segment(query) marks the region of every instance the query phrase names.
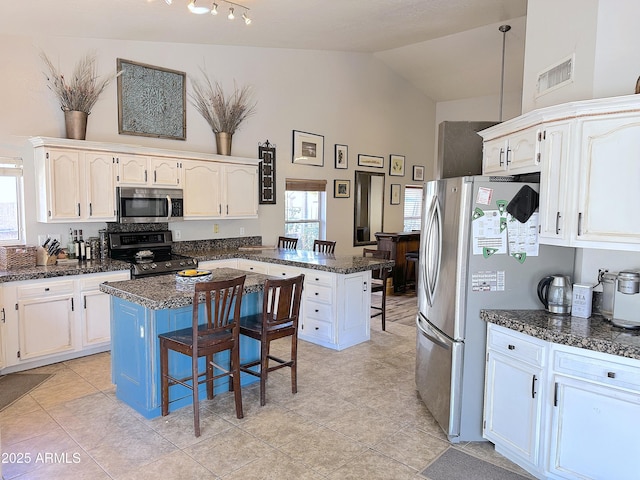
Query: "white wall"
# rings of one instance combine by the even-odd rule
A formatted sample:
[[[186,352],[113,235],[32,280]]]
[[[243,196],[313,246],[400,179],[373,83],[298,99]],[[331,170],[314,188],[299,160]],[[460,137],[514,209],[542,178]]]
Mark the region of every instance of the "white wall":
[[[265,243],[272,244],[283,231],[285,178],[327,178],[327,238],[337,240],[337,253],[358,252],[352,246],[353,199],[333,199],[333,179],[354,179],[358,153],[383,156],[387,175],[389,154],[406,155],[406,177],[393,177],[393,183],[409,184],[413,164],[426,165],[429,172],[433,161],[435,104],[371,55],[333,52],[120,41],[78,38],[33,38],[0,36],[0,56],[3,60],[3,87],[0,91],[0,155],[21,155],[25,161],[25,181],[27,241],[34,244],[38,234],[51,233],[67,234],[70,225],[48,225],[35,222],[35,197],[32,158],[27,139],[31,136],[64,137],[64,115],[46,87],[38,54],[42,48],[62,71],[70,73],[76,61],[89,49],[98,52],[98,73],[115,71],[116,57],[199,75],[199,66],[206,65],[207,72],[225,86],[252,84],[258,102],[257,113],[246,121],[234,137],[232,155],[256,158],[259,142],[269,141],[277,146],[277,205],[260,205],[258,221],[220,220],[220,233],[213,234],[211,221],[173,222],[169,228],[181,230],[182,240],[239,236],[239,228],[244,226],[246,235],[262,235]],[[208,126],[191,105],[187,104],[187,140],[179,141],[118,134],[117,111],[117,90],[114,82],[104,93],[88,119],[87,140],[132,144],[186,151],[215,152],[215,139]],[[293,165],[291,161],[292,133],[294,129],[325,135],[324,167]],[[389,206],[390,181],[387,176],[385,189],[385,231],[402,230],[402,206]],[[349,145],[349,170],[334,169],[334,147],[336,143]],[[95,235],[105,224],[82,224],[85,236]]]

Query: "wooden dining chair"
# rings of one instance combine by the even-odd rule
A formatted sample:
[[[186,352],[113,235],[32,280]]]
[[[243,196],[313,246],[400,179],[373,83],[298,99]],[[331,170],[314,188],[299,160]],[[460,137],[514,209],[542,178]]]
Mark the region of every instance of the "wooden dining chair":
[[[298,240],[299,239],[290,237],[280,236],[278,240],[278,248],[291,249],[296,249]]]
[[[382,330],[386,331],[386,292],[387,280],[391,273],[391,268],[381,268],[372,270],[372,283],[370,289],[372,293],[382,292],[381,307],[371,305],[371,309],[377,310],[377,313],[371,314],[371,318],[381,316],[382,326]],[[387,250],[368,249],[364,247],[363,252],[363,257],[369,257],[387,260],[389,260],[391,252]]]
[[[196,283],[193,300],[192,319],[192,326],[184,329],[159,334],[160,348],[161,392],[162,416],[169,415],[169,386],[180,385],[192,390],[195,437],[200,437],[199,408],[199,385],[206,383],[207,399],[213,399],[214,381],[220,378],[229,376],[233,386],[237,419],[243,418],[243,413],[240,383],[239,330],[240,311],[244,284],[246,276],[242,276],[235,279]],[[191,357],[191,376],[178,378],[169,373],[169,350]],[[230,350],[230,365],[228,369],[214,362],[214,354],[221,352]],[[206,357],[206,367],[204,371],[199,370],[198,359],[202,357]],[[204,322],[200,322],[199,307],[204,302]],[[214,374],[214,368],[222,373]]]
[[[266,385],[268,373],[284,367],[291,367],[291,374],[292,394],[297,393],[297,359],[298,321],[304,278],[304,274],[284,279],[266,280],[264,286],[263,308],[261,313],[243,317],[240,321],[240,334],[245,335],[260,342],[260,359],[240,366],[241,371],[260,378],[260,405],[264,406],[266,402]],[[290,357],[287,361],[270,354],[270,341],[291,336],[291,346]],[[269,360],[275,362],[274,366],[269,366]]]
[[[313,252],[326,253],[333,254],[335,249],[336,241],[320,240],[315,239],[313,245]]]

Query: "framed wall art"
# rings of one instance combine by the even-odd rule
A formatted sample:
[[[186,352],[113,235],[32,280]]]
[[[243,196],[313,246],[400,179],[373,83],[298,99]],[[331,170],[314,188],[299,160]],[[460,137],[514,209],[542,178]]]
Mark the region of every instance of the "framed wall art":
[[[379,168],[383,168],[384,164],[384,158],[381,156],[375,156],[371,155],[359,154],[358,157],[358,166],[372,167]]]
[[[182,140],[186,140],[186,73],[130,61],[117,58],[117,71],[121,72],[117,79],[118,113],[118,133],[123,134]]]
[[[258,152],[258,158],[260,158],[259,167],[259,204],[276,204],[276,146],[267,140],[263,143],[259,143]]]
[[[389,164],[389,176],[404,176],[405,172],[405,156],[399,155],[391,154]]]
[[[300,131],[293,130],[293,145],[292,162],[297,164],[317,166],[323,167],[324,163],[324,136]]]
[[[348,146],[346,145],[335,144],[335,169],[348,169]]]
[[[390,199],[390,204],[393,205],[399,205],[400,203],[401,191],[400,184],[391,184]]]
[[[350,180],[334,180],[334,198],[350,198]]]
[[[424,181],[424,166],[413,166],[413,181]]]

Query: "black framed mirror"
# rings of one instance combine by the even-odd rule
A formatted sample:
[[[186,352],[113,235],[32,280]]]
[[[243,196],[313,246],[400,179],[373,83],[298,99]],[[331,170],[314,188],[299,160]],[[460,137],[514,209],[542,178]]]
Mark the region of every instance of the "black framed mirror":
[[[385,174],[381,173],[364,171],[355,171],[354,194],[354,240],[353,245],[355,246],[376,244],[375,233],[383,231],[384,195]]]

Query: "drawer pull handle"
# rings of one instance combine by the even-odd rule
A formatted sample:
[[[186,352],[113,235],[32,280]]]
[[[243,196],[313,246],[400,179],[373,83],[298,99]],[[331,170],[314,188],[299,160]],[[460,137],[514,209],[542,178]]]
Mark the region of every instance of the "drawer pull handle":
[[[319,278],[315,278],[315,281],[319,281]]]
[[[315,327],[315,330],[319,330],[319,327]]]
[[[319,292],[317,292],[313,293],[317,296],[319,295]]]
[[[47,291],[50,291],[50,288],[48,287],[43,290]]]
[[[509,351],[510,350],[515,350],[516,347],[514,345],[510,344],[508,346]]]
[[[610,378],[614,379],[616,377],[616,373],[614,372],[608,372],[607,375],[608,378]]]
[[[315,312],[318,313],[319,313],[319,309],[315,309]]]

